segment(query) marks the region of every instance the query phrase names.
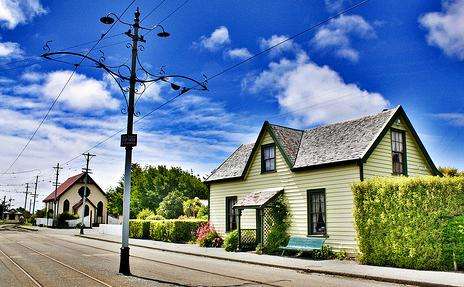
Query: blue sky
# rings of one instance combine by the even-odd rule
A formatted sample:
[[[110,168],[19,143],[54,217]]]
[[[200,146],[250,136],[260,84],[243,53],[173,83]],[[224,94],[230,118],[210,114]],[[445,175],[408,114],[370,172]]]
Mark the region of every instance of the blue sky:
[[[464,139],[464,76],[462,72],[464,56],[464,0],[456,1],[405,1],[395,4],[389,1],[371,1],[350,12],[210,81],[208,92],[192,91],[136,125],[140,143],[134,150],[134,160],[143,164],[162,164],[180,166],[201,175],[207,174],[241,143],[253,141],[264,120],[280,124],[303,128],[358,117],[402,104],[408,114],[437,165],[455,166],[464,169],[464,158],[460,144]],[[50,39],[52,51],[97,39],[106,28],[97,19],[109,12],[121,13],[130,1],[52,1],[36,0],[22,1],[0,0],[0,123],[0,155],[4,166],[11,162],[24,144],[69,76],[73,66],[31,58],[41,54],[43,44]],[[307,28],[356,2],[339,0],[301,1],[207,1],[190,0],[162,24],[172,35],[166,39],[158,38],[155,33],[149,34],[140,56],[144,65],[156,73],[162,65],[167,72],[186,75],[201,80],[203,74],[211,76],[261,50]],[[51,190],[52,166],[58,162],[62,164],[124,126],[125,116],[120,111],[124,105],[123,97],[108,77],[88,64],[80,67],[45,123],[24,154],[11,169],[17,171],[38,168],[42,179],[40,189],[43,196]],[[95,178],[105,187],[114,185],[123,172],[123,153],[118,135],[93,151],[97,156],[92,161]],[[166,85],[152,85],[136,106],[142,116],[174,95]],[[103,49],[107,64],[121,64],[127,60],[130,52],[125,46],[125,36],[120,35],[102,41],[101,46],[122,42]],[[186,0],[168,0],[142,22],[147,26],[154,25]],[[137,0],[123,18],[130,22],[135,6],[141,7],[142,17],[162,1]],[[1,176],[1,184],[16,184],[31,181],[35,173]],[[78,172],[83,165],[83,156],[64,166],[61,179]],[[17,197],[18,206],[23,195],[5,192],[23,187],[0,187],[0,193]],[[127,31],[126,26],[117,24],[109,35]],[[92,45],[87,44],[72,50],[84,52]],[[97,47],[90,55],[100,57]]]

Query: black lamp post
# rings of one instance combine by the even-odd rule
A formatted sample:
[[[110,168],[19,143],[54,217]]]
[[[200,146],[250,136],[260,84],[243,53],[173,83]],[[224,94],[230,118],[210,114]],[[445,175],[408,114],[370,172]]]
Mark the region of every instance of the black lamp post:
[[[132,40],[128,47],[131,47],[131,65],[108,66],[104,63],[105,59],[103,55],[99,60],[80,53],[70,52],[51,52],[48,43],[43,48],[47,51],[41,56],[51,60],[56,60],[56,56],[76,56],[93,62],[97,68],[101,68],[105,71],[115,80],[126,99],[127,109],[127,133],[121,135],[121,146],[125,148],[125,165],[124,180],[123,213],[122,244],[119,272],[126,275],[130,275],[129,252],[129,227],[130,205],[131,179],[132,149],[137,145],[137,135],[133,133],[134,115],[137,116],[135,109],[135,94],[141,95],[146,89],[146,84],[162,81],[170,84],[171,88],[175,91],[179,91],[179,94],[183,94],[193,89],[203,91],[207,90],[207,81],[201,82],[189,77],[178,75],[167,75],[162,68],[158,74],[154,74],[148,71],[142,66],[138,57],[139,42],[146,43],[144,36],[139,35],[139,30],[144,30],[151,31],[155,29],[162,29],[157,35],[162,38],[167,38],[170,34],[160,25],[156,25],[152,28],[148,28],[140,26],[140,12],[138,7],[134,14],[134,18],[133,23],[128,23],[119,18],[116,14],[111,13],[99,19],[104,24],[110,25],[117,21],[130,27],[129,31],[125,33]],[[174,82],[175,79],[180,79],[194,84],[190,87],[182,86]],[[121,72],[123,67],[130,71],[130,75],[125,75]],[[140,79],[137,74],[138,69],[146,75]],[[123,87],[128,81],[129,87]]]

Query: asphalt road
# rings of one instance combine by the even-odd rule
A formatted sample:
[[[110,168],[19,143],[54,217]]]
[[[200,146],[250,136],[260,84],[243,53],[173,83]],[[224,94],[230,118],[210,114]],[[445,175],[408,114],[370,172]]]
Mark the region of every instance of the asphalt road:
[[[15,229],[2,227],[0,231],[0,287],[29,286],[178,286],[354,286],[401,286],[398,285],[366,280],[326,275],[301,273],[289,270],[280,269],[179,254],[136,247],[131,247],[131,266],[132,276],[124,276],[117,273],[119,262],[119,244],[95,241],[53,231],[28,232]]]

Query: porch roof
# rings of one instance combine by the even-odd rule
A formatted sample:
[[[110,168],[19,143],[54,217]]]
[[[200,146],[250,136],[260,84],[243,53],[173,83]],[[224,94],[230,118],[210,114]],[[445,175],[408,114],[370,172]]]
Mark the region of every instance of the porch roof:
[[[252,192],[248,194],[244,197],[238,200],[236,204],[232,207],[235,209],[260,209],[264,207],[276,197],[285,190],[281,187],[276,188],[271,188]]]

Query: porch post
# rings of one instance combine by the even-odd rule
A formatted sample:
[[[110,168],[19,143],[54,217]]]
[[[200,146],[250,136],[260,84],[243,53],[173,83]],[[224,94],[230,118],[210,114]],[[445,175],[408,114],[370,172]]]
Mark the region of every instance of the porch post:
[[[236,251],[240,251],[241,249],[241,215],[242,211],[243,210],[239,209],[237,211],[237,219],[238,235],[238,250]]]

